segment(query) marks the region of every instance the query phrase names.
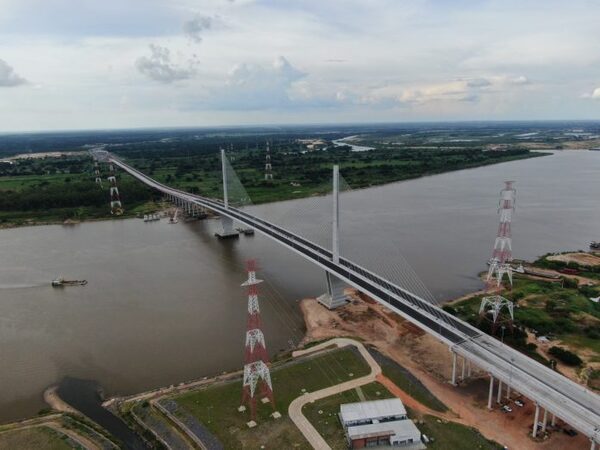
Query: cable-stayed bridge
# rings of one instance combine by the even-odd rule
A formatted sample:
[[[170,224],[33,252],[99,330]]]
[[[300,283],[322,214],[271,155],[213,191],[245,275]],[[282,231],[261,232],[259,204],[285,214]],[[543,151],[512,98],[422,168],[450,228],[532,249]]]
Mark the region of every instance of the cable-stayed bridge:
[[[225,157],[223,152],[224,201],[206,198],[164,185],[139,171],[108,152],[98,151],[93,153],[96,158],[116,165],[146,185],[162,193],[173,202],[183,206],[198,206],[212,211],[220,215],[223,228],[221,235],[227,236],[233,233],[233,220],[261,233],[325,270],[328,276],[358,289],[448,345],[453,357],[452,383],[456,385],[458,361],[462,360],[462,378],[466,367],[470,373],[472,364],[490,375],[488,405],[491,409],[494,398],[499,402],[504,392],[517,391],[535,402],[536,409],[532,433],[534,437],[540,429],[545,430],[548,420],[554,423],[558,417],[590,438],[592,450],[600,441],[600,396],[486,334],[400,286],[339,255],[337,243],[337,193],[334,189],[334,209],[333,252],[288,230],[243,211],[228,204]]]

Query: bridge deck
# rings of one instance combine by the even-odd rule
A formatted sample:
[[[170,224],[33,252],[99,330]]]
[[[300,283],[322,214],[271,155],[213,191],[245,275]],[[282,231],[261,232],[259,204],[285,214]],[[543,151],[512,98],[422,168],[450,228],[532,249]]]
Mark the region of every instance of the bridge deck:
[[[342,257],[339,264],[333,264],[331,251],[273,224],[232,207],[226,208],[221,202],[171,188],[156,181],[111,155],[110,160],[143,183],[162,192],[196,204],[249,226],[282,244],[379,301],[421,328],[451,346],[452,350],[471,361],[476,365],[536,402],[586,435],[600,443],[600,396],[491,337],[482,333],[471,325],[447,313],[442,309],[411,293],[389,281]]]

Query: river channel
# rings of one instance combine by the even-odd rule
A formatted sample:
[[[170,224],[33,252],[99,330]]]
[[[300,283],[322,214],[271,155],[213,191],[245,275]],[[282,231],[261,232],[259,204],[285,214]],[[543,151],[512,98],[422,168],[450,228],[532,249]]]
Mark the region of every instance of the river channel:
[[[97,381],[108,395],[128,394],[236,369],[242,365],[246,315],[244,260],[257,257],[260,267],[262,311],[265,335],[271,353],[288,348],[302,338],[302,319],[297,306],[298,300],[324,292],[324,275],[303,259],[259,234],[221,242],[213,236],[218,220],[174,224],[130,219],[87,223],[75,226],[39,226],[0,231],[0,422],[27,416],[43,408],[42,391],[66,376]],[[374,188],[341,193],[341,254],[397,281],[405,280],[421,290],[414,276],[405,275],[409,264],[434,297],[441,302],[481,287],[477,272],[484,270],[496,234],[498,194],[504,180],[516,180],[517,208],[513,221],[514,257],[528,259],[549,251],[587,248],[589,240],[600,240],[600,152],[567,151],[548,156],[438,175]],[[249,207],[252,211],[326,245],[330,245],[330,196]],[[49,281],[58,276],[88,280],[87,286],[52,289]]]

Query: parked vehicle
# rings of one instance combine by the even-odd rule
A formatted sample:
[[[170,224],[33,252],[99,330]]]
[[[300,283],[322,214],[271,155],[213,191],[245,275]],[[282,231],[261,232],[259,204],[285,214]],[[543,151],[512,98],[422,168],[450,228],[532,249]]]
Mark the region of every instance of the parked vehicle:
[[[502,411],[508,413],[512,412],[512,408],[511,408],[507,405],[505,405],[501,407]]]
[[[524,407],[525,405],[526,404],[522,401],[517,399],[513,402],[519,407]]]

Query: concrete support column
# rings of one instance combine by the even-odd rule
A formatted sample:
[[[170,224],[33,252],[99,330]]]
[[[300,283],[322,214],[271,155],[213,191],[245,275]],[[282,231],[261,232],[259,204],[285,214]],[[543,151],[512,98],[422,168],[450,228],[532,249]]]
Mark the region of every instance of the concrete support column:
[[[592,438],[591,443],[591,445],[590,450],[596,450],[596,443]]]
[[[471,377],[471,363],[469,359],[467,362],[468,369],[467,370],[467,376],[470,377]]]
[[[539,418],[540,409],[539,404],[536,403],[536,408],[535,413],[533,426],[532,437],[534,437],[535,438],[537,434],[537,425]]]
[[[510,399],[511,388],[510,385],[507,385],[507,393],[506,398],[509,399]]]
[[[455,352],[452,352],[453,359],[452,362],[452,377],[451,384],[455,386],[456,386],[456,372],[457,356]]]
[[[548,412],[547,409],[544,409],[544,412],[542,424],[542,432],[545,433],[547,425]]]
[[[552,427],[555,427],[556,425],[556,416],[553,414],[552,413],[551,422]]]
[[[465,380],[466,359],[463,356],[462,363],[462,367],[461,380]]]
[[[492,402],[494,383],[494,378],[491,374],[490,376],[490,384],[489,388],[488,405],[488,409],[492,410]]]
[[[501,380],[498,380],[498,384],[497,399],[497,403],[500,403],[501,399],[502,391],[502,384]]]

